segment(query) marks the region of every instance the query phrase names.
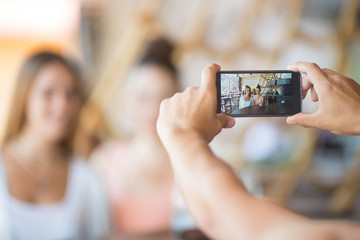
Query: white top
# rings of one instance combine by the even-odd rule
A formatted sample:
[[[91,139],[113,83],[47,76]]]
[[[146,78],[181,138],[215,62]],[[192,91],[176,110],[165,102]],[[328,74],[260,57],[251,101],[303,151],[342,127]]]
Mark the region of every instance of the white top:
[[[75,158],[71,160],[68,177],[66,193],[64,198],[61,202],[49,204],[35,204],[23,202],[12,197],[7,190],[6,177],[1,156],[0,158],[0,239],[24,239],[33,240],[64,239],[101,239],[109,233],[109,223],[107,203],[104,190],[98,177],[84,161]]]
[[[245,101],[244,96],[241,96],[239,102],[239,109],[251,106],[255,105],[254,104],[254,100],[253,96],[251,96],[249,101]]]

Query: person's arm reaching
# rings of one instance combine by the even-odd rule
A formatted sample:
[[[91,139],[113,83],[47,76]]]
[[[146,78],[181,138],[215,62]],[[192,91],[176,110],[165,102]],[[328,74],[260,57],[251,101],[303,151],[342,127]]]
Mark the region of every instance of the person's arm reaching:
[[[160,113],[157,125],[159,135],[168,152],[179,184],[191,211],[195,217],[201,229],[212,239],[249,239],[253,240],[260,239],[268,240],[291,239],[356,239],[360,234],[359,226],[353,224],[340,222],[329,222],[315,221],[294,213],[287,209],[264,199],[254,197],[248,193],[242,183],[233,172],[229,166],[214,155],[207,144],[223,129],[234,126],[235,122],[233,118],[224,114],[216,114],[216,98],[215,73],[221,69],[218,65],[213,64],[203,69],[201,88],[188,88],[185,92],[176,94],[170,99],[164,100],[160,108]]]

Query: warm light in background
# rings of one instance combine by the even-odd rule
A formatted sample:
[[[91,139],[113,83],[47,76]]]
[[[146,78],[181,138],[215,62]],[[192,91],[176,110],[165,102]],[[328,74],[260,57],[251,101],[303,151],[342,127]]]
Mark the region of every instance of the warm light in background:
[[[0,3],[0,35],[3,37],[19,37],[50,38],[65,37],[73,34],[77,29],[79,23],[80,7],[80,2],[76,0],[31,0],[33,1],[25,0],[2,0]]]

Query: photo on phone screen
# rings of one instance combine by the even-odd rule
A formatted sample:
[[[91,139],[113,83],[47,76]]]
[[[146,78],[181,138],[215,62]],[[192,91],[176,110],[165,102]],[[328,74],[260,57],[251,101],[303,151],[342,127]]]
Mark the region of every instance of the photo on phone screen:
[[[218,72],[216,77],[217,91],[217,113],[225,113],[232,116],[237,117],[286,116],[293,115],[301,111],[301,74],[297,72],[280,70],[276,71],[222,71]]]

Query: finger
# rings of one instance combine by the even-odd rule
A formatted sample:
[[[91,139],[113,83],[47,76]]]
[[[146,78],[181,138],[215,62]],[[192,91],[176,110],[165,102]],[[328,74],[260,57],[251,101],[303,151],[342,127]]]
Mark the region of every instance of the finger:
[[[235,119],[232,117],[228,115],[224,114],[217,114],[216,118],[217,117],[220,121],[223,129],[224,128],[232,128],[235,124]]]
[[[300,72],[307,75],[309,79],[310,83],[311,83],[316,86],[322,81],[328,78],[327,77],[327,76],[317,64],[313,63],[301,62],[299,62],[288,66],[288,70],[289,68],[290,70]]]
[[[199,89],[199,87],[191,86],[192,87],[187,87],[183,93],[186,93],[193,92]]]
[[[307,75],[303,75],[305,76],[302,79],[302,99],[304,99],[306,97],[308,90],[312,88],[313,86],[313,85],[310,81]]]
[[[302,112],[287,118],[287,123],[291,125],[299,125],[305,127],[309,127],[316,128],[318,127],[318,123],[317,118],[315,113],[306,113]]]
[[[213,63],[206,66],[202,71],[201,85],[201,89],[213,91],[217,92],[216,91],[216,73],[221,69],[219,65]]]
[[[311,91],[311,99],[313,102],[317,102],[319,99],[317,94],[315,88],[312,88]]]

